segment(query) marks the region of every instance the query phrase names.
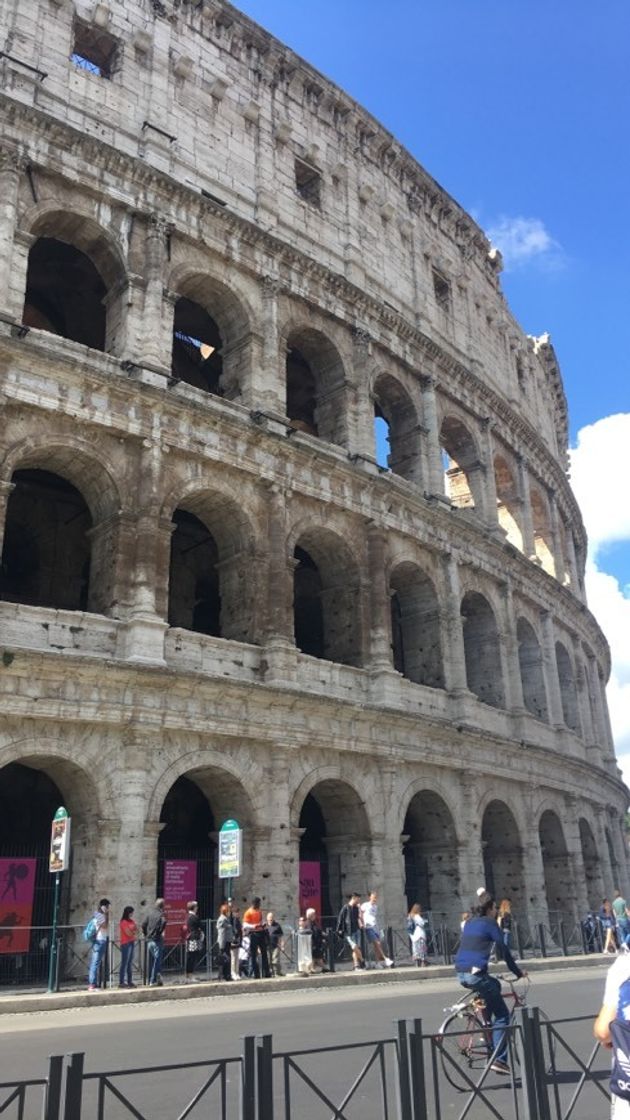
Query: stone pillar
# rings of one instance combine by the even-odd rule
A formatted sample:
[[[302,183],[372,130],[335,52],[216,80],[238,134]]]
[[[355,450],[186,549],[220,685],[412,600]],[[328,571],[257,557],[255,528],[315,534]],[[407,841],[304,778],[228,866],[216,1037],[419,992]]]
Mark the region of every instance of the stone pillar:
[[[262,334],[260,350],[260,369],[257,371],[253,362],[249,383],[242,386],[243,404],[253,408],[259,408],[282,416],[286,415],[286,353],[281,346],[278,325],[278,298],[282,288],[279,279],[271,275],[265,275],[260,282],[260,288],[262,307]]]
[[[17,209],[20,177],[24,169],[24,161],[16,150],[5,149],[0,151],[0,243],[4,247],[0,256],[0,310],[3,314],[21,320],[24,297],[24,285],[21,289],[21,301],[19,297],[19,289],[14,285],[13,268],[13,242],[17,219]],[[25,280],[25,273],[19,279]]]
[[[293,556],[289,557],[287,549],[287,504],[291,493],[276,484],[267,484],[267,537],[268,543],[267,558],[264,570],[266,583],[265,592],[265,660],[266,664],[265,681],[294,680],[296,671],[297,651],[295,643],[293,605],[293,590],[295,563]]]
[[[436,398],[436,382],[433,377],[428,376],[421,378],[423,418],[426,442],[426,453],[425,493],[430,496],[434,496],[448,504],[448,499],[445,493],[443,471]]]
[[[126,734],[117,753],[116,766],[119,787],[116,794],[115,805],[118,821],[118,829],[111,883],[108,888],[119,912],[126,905],[133,905],[138,908],[140,901],[146,897],[146,888],[150,887],[149,894],[154,893],[157,853],[153,854],[152,876],[149,883],[142,883],[145,861],[145,821],[148,797],[147,779],[149,755],[155,747],[155,736],[136,728]]]
[[[27,284],[29,254],[32,247],[38,239],[34,235],[16,228],[13,234],[13,240],[10,272],[8,276],[5,301],[7,305],[4,310],[18,322],[22,322]]]
[[[579,817],[577,799],[568,795],[565,799],[566,812],[564,819],[564,829],[570,865],[573,875],[573,888],[575,897],[576,911],[573,917],[575,921],[579,921],[590,908],[586,886],[586,874],[579,830]]]
[[[136,361],[166,375],[170,374],[171,366],[173,321],[172,316],[173,306],[178,296],[164,292],[164,274],[167,261],[167,240],[172,228],[162,215],[155,213],[150,216],[146,236],[145,263],[146,275],[142,326]]]
[[[616,869],[612,867],[606,836],[606,827],[608,823],[604,807],[597,804],[594,809],[595,819],[595,839],[604,887],[602,897],[611,897],[616,886],[615,877]]]
[[[559,583],[564,584],[565,568],[565,561],[563,552],[558,510],[556,497],[554,491],[550,489],[549,494],[550,526],[552,541],[552,549],[554,560],[555,576]]]
[[[303,830],[291,829],[289,795],[291,765],[293,761],[289,752],[279,747],[272,747],[264,771],[265,795],[264,804],[266,817],[273,824],[255,829],[256,839],[251,841],[252,867],[251,889],[256,893],[267,894],[266,905],[274,910],[281,922],[293,921],[297,912],[299,896],[299,835]]]
[[[547,899],[545,873],[538,828],[534,825],[531,831],[525,836],[523,846],[523,866],[525,893],[527,904],[527,913],[530,923],[542,922],[549,926],[549,911]]]
[[[348,433],[348,454],[366,458],[369,462],[376,460],[376,446],[374,426],[374,403],[370,394],[371,338],[368,331],[360,327],[354,327],[352,331],[352,369],[351,380],[347,383]]]
[[[570,526],[565,526],[565,534],[568,557],[567,555],[570,578],[570,583],[571,589],[575,595],[581,598],[581,592],[579,582],[577,561],[574,538]]]
[[[3,543],[6,524],[7,511],[9,498],[16,485],[9,480],[0,481],[0,556],[2,555]]]
[[[508,578],[503,588],[504,608],[504,631],[502,644],[504,667],[504,678],[506,685],[506,707],[520,714],[526,711],[524,701],[519,659],[512,585]]]
[[[402,839],[399,830],[397,809],[400,802],[400,764],[386,763],[379,767],[382,786],[383,804],[390,807],[391,811],[385,814],[385,833],[382,848],[383,876],[381,913],[383,924],[400,927],[407,908],[405,894],[405,874]]]
[[[370,521],[367,532],[368,546],[369,585],[371,627],[370,632],[370,663],[372,668],[393,670],[391,647],[390,597],[385,574],[386,565],[387,531]]]
[[[528,467],[524,458],[520,453],[517,457],[519,494],[521,503],[521,515],[523,543],[523,554],[531,559],[536,559],[533,522]]]
[[[552,615],[547,611],[541,611],[542,646],[541,651],[549,707],[550,723],[555,729],[564,729],[565,726],[555,650],[555,636]]]
[[[459,917],[462,911],[470,908],[474,903],[477,889],[485,885],[485,873],[481,835],[482,824],[478,810],[479,793],[477,777],[472,771],[463,771],[460,777],[460,795],[462,810],[456,823],[458,835],[458,849],[457,853],[459,878],[457,897],[453,901],[453,920]]]
[[[484,473],[485,477],[485,519],[488,530],[498,535],[503,535],[498,521],[496,481],[494,466],[494,447],[492,435],[493,422],[490,418],[486,418],[481,421],[481,429],[483,445],[483,456],[485,467]]]
[[[446,591],[446,608],[445,615],[447,636],[443,646],[444,667],[446,686],[451,693],[468,695],[464,642],[461,612],[461,593],[457,560],[451,553],[444,556]]]
[[[157,891],[158,857],[158,847],[160,834],[166,826],[165,823],[155,820],[145,820],[141,842],[142,850],[141,880],[140,887],[140,902],[143,909],[151,906],[156,897]]]
[[[586,748],[592,746],[594,738],[588,692],[588,683],[585,666],[580,653],[579,643],[574,643],[572,652],[575,669],[575,677],[578,708],[580,726],[582,730],[582,738]]]
[[[586,685],[588,689],[592,714],[593,738],[593,751],[595,759],[600,765],[608,755],[606,729],[603,718],[599,675],[595,657],[588,657],[586,669],[587,673]]]

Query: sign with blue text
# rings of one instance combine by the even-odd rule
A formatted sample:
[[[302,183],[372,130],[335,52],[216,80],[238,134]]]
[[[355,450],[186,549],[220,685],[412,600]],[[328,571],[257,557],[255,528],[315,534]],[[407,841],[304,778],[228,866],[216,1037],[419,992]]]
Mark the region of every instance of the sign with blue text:
[[[218,873],[219,879],[232,879],[240,876],[242,837],[242,831],[235,820],[229,819],[223,823],[219,832]]]

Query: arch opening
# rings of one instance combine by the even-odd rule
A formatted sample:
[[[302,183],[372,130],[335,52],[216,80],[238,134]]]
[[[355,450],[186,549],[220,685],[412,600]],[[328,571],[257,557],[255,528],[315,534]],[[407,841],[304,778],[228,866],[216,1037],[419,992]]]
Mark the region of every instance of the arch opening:
[[[169,625],[221,638],[221,599],[217,566],[219,551],[212,535],[198,518],[184,510],[177,509],[172,517],[176,528],[171,537],[171,567],[168,617]]]
[[[434,926],[442,922],[455,920],[461,909],[460,890],[457,855],[457,837],[453,817],[445,801],[433,791],[425,790],[415,794],[408,806],[403,827],[403,852],[405,871],[405,892],[409,909],[416,901],[427,911],[431,911]]]
[[[579,734],[580,728],[576,682],[571,659],[565,646],[560,642],[556,642],[555,648],[556,654],[556,661],[564,721],[567,727]]]
[[[497,514],[500,527],[504,531],[507,541],[521,552],[523,551],[523,535],[520,520],[520,501],[514,477],[505,459],[501,456],[497,455],[494,460],[495,481],[497,500]]]
[[[571,863],[561,823],[556,813],[551,810],[546,810],[541,817],[539,825],[539,835],[543,864],[546,898],[549,914],[553,927],[557,922],[569,919],[576,920],[576,898]]]
[[[300,863],[319,863],[322,914],[335,917],[348,893],[353,889],[362,895],[370,888],[369,877],[371,863],[370,854],[371,840],[369,824],[365,806],[354,789],[343,780],[327,779],[316,784],[306,796],[300,809],[299,828],[304,830],[300,839]]]
[[[338,445],[345,446],[347,433],[345,370],[340,356],[334,345],[321,333],[308,327],[291,333],[287,341],[286,374],[286,414],[294,427],[309,434]]]
[[[394,378],[388,375],[382,375],[377,379],[374,389],[375,434],[381,433],[380,458],[379,454],[379,443],[377,438],[377,460],[385,459],[384,463],[393,473],[409,481],[421,481],[420,430],[417,414],[410,397]],[[387,444],[390,450],[386,454]]]
[[[294,550],[295,561],[293,606],[295,643],[302,652],[322,659],[359,667],[362,661],[361,635],[359,613],[359,573],[354,558],[344,543],[334,534],[324,530],[315,530],[300,536]]]
[[[29,468],[15,471],[12,477],[14,487],[8,502],[0,574],[0,598],[7,601],[66,610],[90,611],[94,609],[90,602],[90,543],[89,532],[92,527],[91,514],[79,490],[62,477],[49,471]]]
[[[505,701],[500,650],[500,639],[493,610],[484,596],[477,592],[468,592],[462,600],[461,609],[463,630],[467,686],[481,701],[495,707],[504,707]]]
[[[100,272],[87,254],[69,243],[51,236],[42,236],[34,243],[29,252],[25,299],[22,321],[25,325],[46,330],[65,338],[102,351],[106,349],[107,314],[104,301],[107,293],[107,287]]]
[[[474,509],[479,503],[478,487],[475,476],[480,466],[476,447],[472,437],[461,421],[453,417],[446,417],[440,427],[440,444],[443,456],[445,492],[452,505],[459,509],[466,510]]]
[[[433,583],[428,576],[413,564],[404,562],[394,570],[390,578],[392,648],[394,668],[409,680],[433,688],[445,688],[442,656],[439,606]]]
[[[555,565],[551,527],[551,519],[547,503],[538,490],[531,488],[531,507],[535,555],[541,567],[550,575],[555,575]]]
[[[222,396],[224,392],[222,378],[223,373],[222,338],[217,323],[206,309],[192,300],[182,295],[175,304],[171,369],[172,378],[214,395]]]
[[[481,836],[486,887],[499,902],[505,898],[511,900],[513,913],[524,914],[526,907],[526,895],[524,877],[523,851],[518,827],[513,813],[505,803],[499,800],[493,800],[488,804],[483,815]]]
[[[548,722],[549,718],[541,649],[534,630],[530,623],[525,618],[519,618],[517,624],[517,637],[519,662],[524,704],[527,710],[537,718]]]

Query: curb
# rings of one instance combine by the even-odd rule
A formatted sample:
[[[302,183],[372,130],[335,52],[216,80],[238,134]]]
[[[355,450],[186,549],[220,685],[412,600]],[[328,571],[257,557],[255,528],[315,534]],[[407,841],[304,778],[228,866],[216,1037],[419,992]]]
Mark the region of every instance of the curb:
[[[422,984],[435,979],[454,979],[453,966],[437,965],[421,970],[404,965],[392,970],[366,970],[357,974],[351,971],[312,975],[308,979],[297,974],[279,979],[241,980],[236,983],[214,980],[192,984],[174,984],[156,988],[138,988],[131,991],[112,989],[90,993],[84,989],[54,993],[12,994],[0,997],[0,1015],[82,1008],[89,1006],[112,1006],[195,999],[258,993],[264,988],[272,992],[283,992],[300,990],[390,984],[413,983]],[[530,973],[575,969],[587,969],[607,964],[609,959],[600,953],[586,956],[560,957],[522,961]],[[491,968],[494,973],[505,971],[498,965]]]

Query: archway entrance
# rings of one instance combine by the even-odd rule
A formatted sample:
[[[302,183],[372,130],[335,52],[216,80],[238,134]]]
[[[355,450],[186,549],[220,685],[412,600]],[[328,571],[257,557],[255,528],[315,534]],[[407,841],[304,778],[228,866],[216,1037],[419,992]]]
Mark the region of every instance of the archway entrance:
[[[410,803],[405,818],[403,831],[406,838],[403,847],[405,867],[405,891],[408,907],[417,902],[427,911],[431,911],[434,926],[452,919],[461,910],[457,856],[457,838],[451,813],[443,798],[431,791],[425,790],[415,794]]]
[[[157,896],[168,897],[174,887],[175,875],[174,868],[176,864],[190,864],[188,871],[179,871],[185,894],[192,892],[190,898],[178,900],[185,904],[195,898],[199,903],[199,911],[202,918],[213,917],[216,909],[215,899],[216,845],[214,837],[215,823],[210,804],[197,784],[186,777],[180,777],[172,786],[164,801],[159,821],[163,826],[158,843]]]
[[[300,840],[300,864],[316,865],[309,872],[320,885],[321,912],[326,917],[336,917],[346,895],[352,890],[364,894],[370,887],[370,830],[365,808],[354,789],[342,780],[328,779],[317,784],[303,800],[299,817],[299,828],[303,830]]]
[[[482,840],[485,882],[488,889],[498,901],[505,898],[511,900],[513,913],[523,914],[525,907],[525,892],[522,848],[515,818],[509,808],[502,801],[494,800],[487,807],[483,815],[482,828]]]
[[[550,919],[553,924],[559,921],[576,920],[576,901],[571,864],[562,827],[558,817],[552,810],[547,810],[540,816],[539,833],[543,862],[546,896]]]

